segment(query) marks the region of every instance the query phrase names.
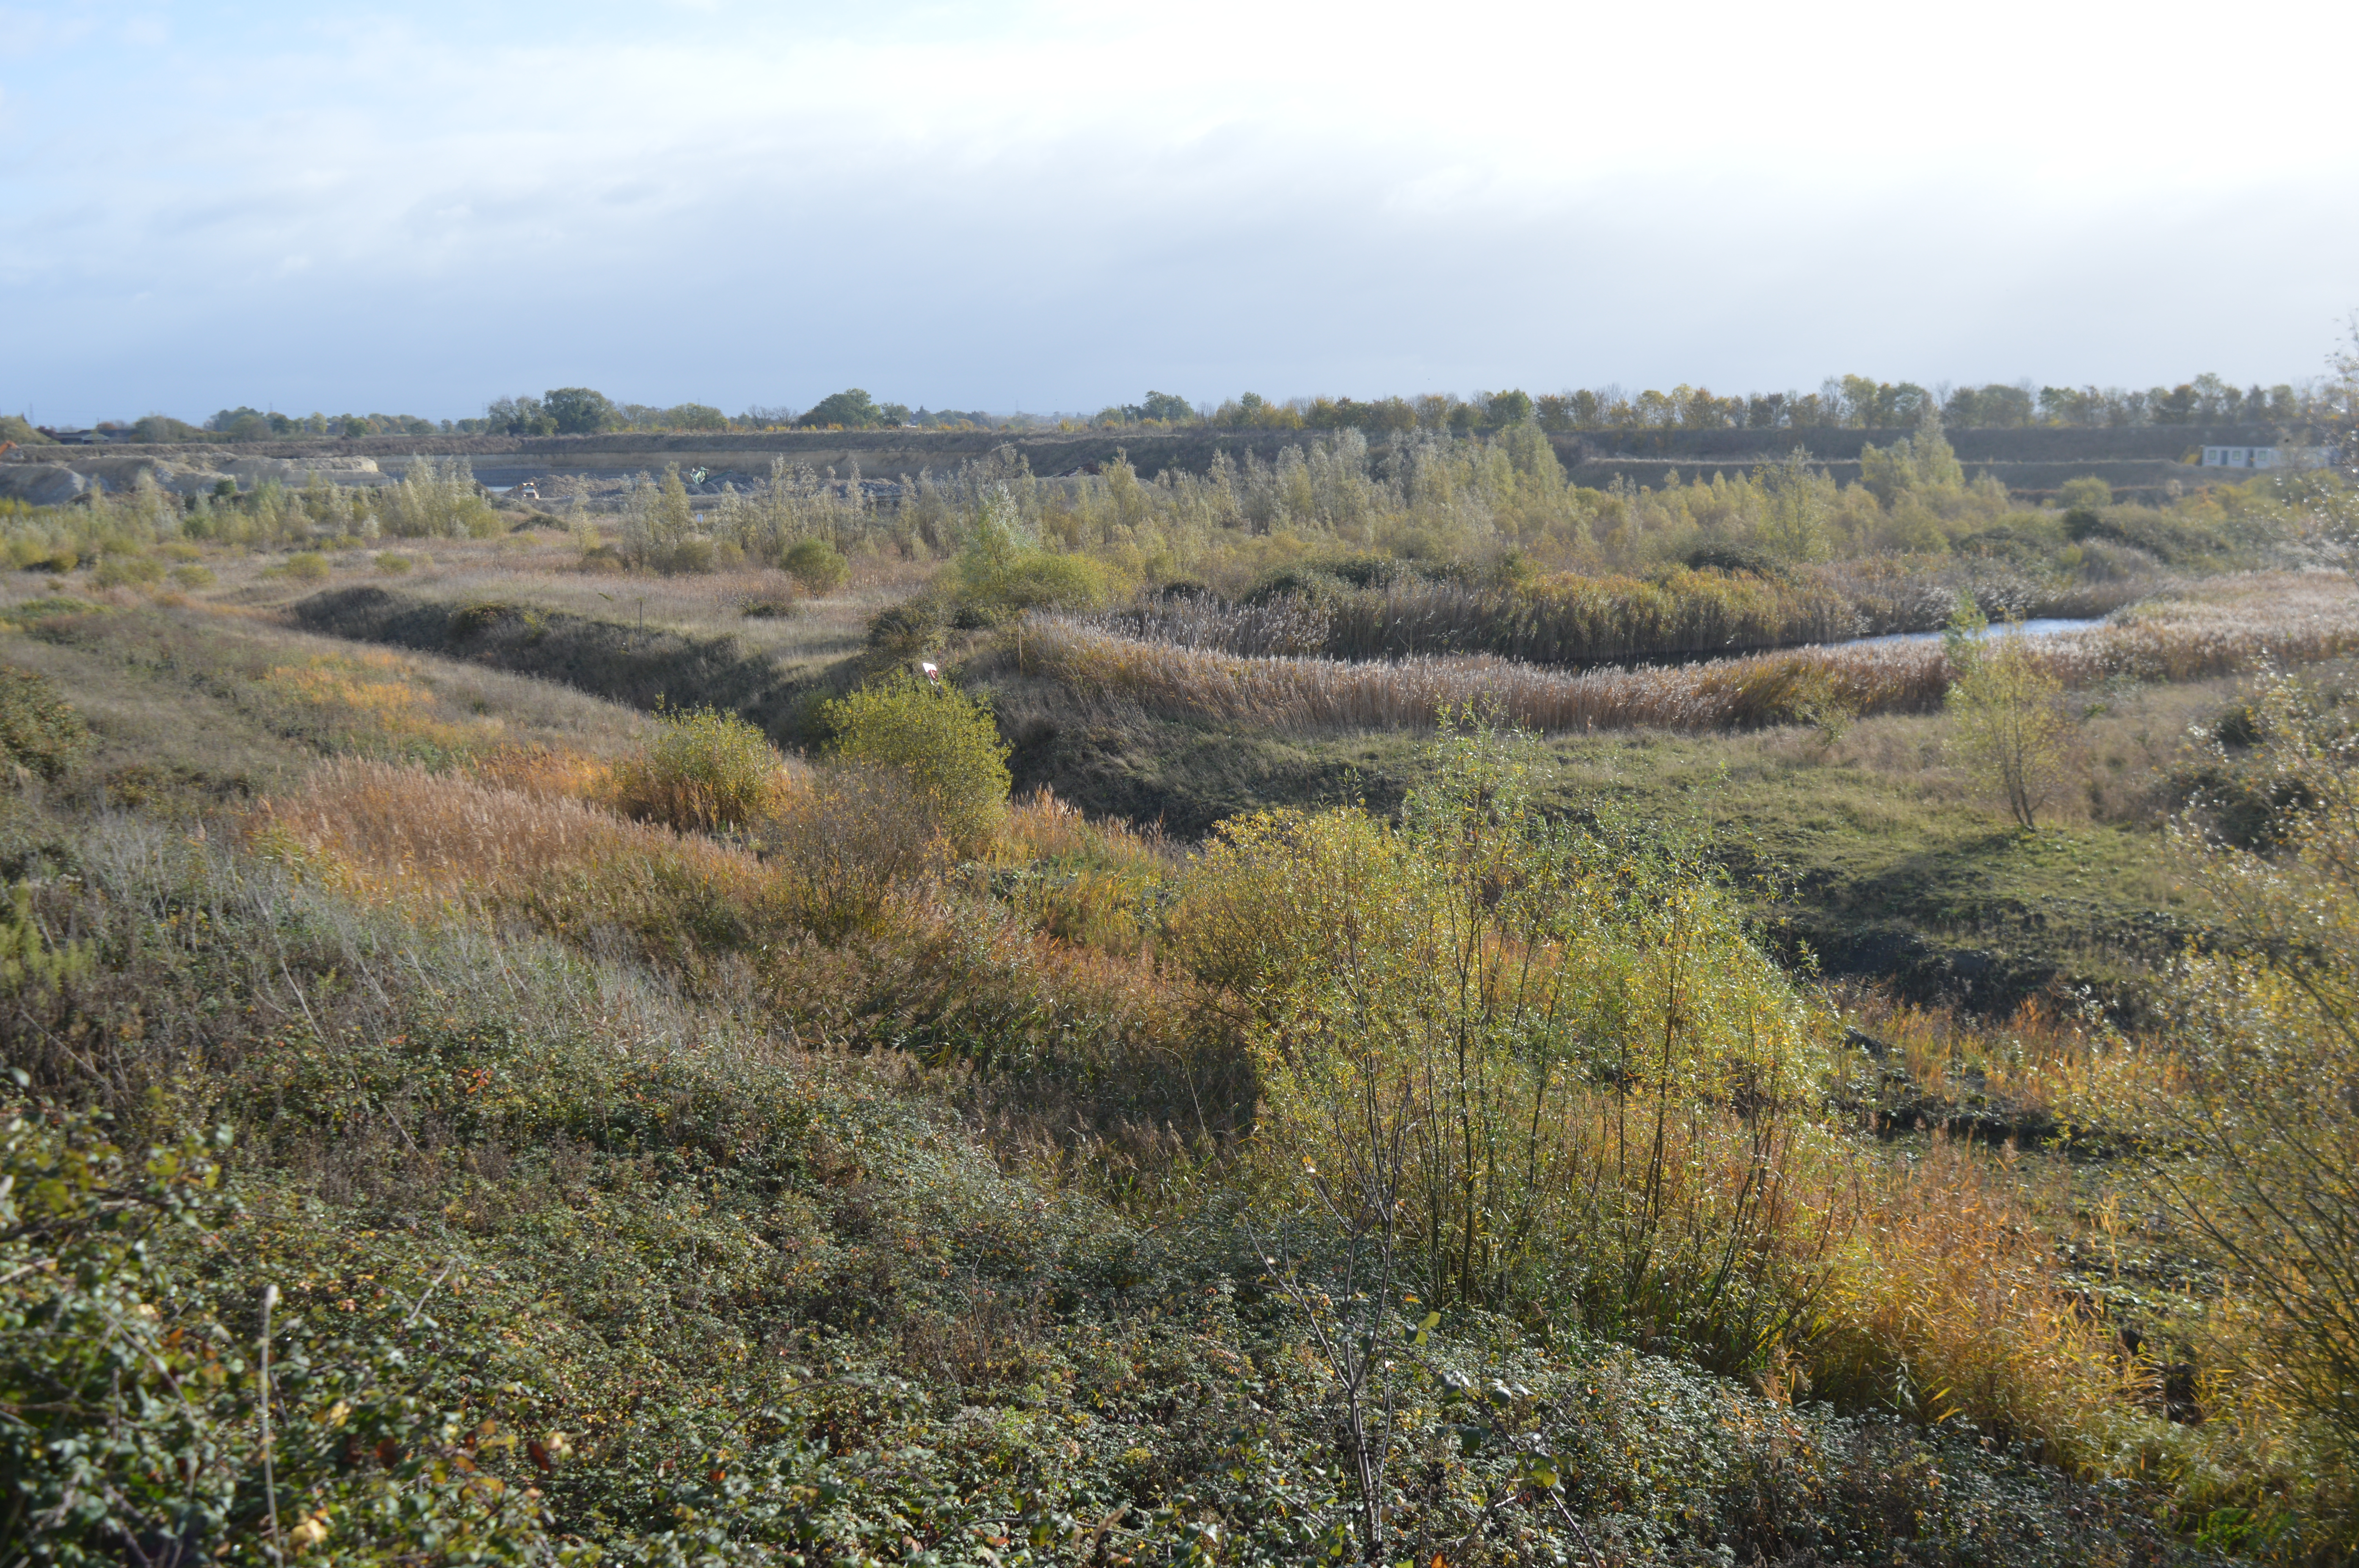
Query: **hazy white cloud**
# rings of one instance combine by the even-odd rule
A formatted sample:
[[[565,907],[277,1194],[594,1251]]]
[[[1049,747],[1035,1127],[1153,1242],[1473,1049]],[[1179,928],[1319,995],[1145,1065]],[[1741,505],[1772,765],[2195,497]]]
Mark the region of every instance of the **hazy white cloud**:
[[[1,27],[0,285],[20,308],[0,399],[81,417],[242,401],[464,414],[495,392],[583,380],[635,399],[806,402],[846,382],[932,405],[1086,407],[1156,385],[1194,395],[1676,381],[1783,387],[1851,367],[1887,376],[2144,382],[2211,368],[2241,379],[2310,373],[2359,285],[2359,159],[2340,122],[2355,24],[2341,8],[2261,5],[2235,17],[2234,70],[2224,70],[2216,9],[2026,3],[1917,14],[1865,5],[1501,6],[1446,23],[1429,8],[1201,4],[1182,14],[1073,5],[825,8],[712,3],[360,9],[166,5],[127,17],[79,0]]]

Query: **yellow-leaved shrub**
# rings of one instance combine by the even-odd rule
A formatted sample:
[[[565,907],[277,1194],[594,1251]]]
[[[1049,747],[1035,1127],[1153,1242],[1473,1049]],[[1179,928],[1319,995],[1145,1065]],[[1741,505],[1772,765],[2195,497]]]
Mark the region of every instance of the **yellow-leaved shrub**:
[[[1735,902],[1714,880],[1629,836],[1546,820],[1530,787],[1542,756],[1529,737],[1472,720],[1442,745],[1437,784],[1411,797],[1400,825],[1356,809],[1268,813],[1224,825],[1190,878],[1170,922],[1183,959],[1224,999],[1248,1036],[1266,1090],[1259,1141],[1277,1177],[1349,1195],[1384,1194],[1427,1299],[1556,1317],[1728,1366],[1756,1365],[1793,1329],[1822,1282],[1829,1249],[1849,1221],[1847,1162],[1794,1107],[1807,1093],[1808,1022],[1800,1000],[1747,935]]]

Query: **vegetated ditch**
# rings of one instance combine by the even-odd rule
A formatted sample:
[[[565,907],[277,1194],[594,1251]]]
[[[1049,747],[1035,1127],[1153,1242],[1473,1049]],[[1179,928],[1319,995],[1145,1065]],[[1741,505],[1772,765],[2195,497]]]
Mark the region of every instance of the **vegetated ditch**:
[[[784,745],[799,744],[806,733],[811,702],[832,692],[835,681],[789,678],[769,659],[732,636],[699,637],[661,628],[647,630],[564,611],[502,602],[451,605],[365,585],[319,593],[294,603],[288,613],[304,630],[357,641],[406,647],[558,682],[606,699],[646,710],[703,705],[736,713]]]
[[[313,594],[290,607],[291,619],[303,629],[347,639],[413,649],[557,682],[642,710],[705,705],[739,714],[788,748],[815,741],[814,705],[856,684],[877,667],[875,655],[855,654],[816,676],[791,677],[734,636],[703,637],[503,602],[455,606],[365,585]],[[1073,711],[1062,695],[1019,681],[999,705],[1018,792],[1046,787],[1086,813],[1159,825],[1180,838],[1200,838],[1223,818],[1259,809],[1360,803],[1380,812],[1394,810],[1413,781],[1391,759],[1361,761],[1224,726],[1207,727],[1130,713],[1094,715]],[[2029,916],[2021,942],[1961,941],[1902,917],[1865,918],[1838,897],[1822,903],[1804,893],[1779,907],[1765,935],[1782,956],[1828,976],[1887,981],[1912,1000],[1957,1002],[1980,1011],[2004,1013],[2029,996],[2107,979],[2060,954]],[[2119,932],[2104,944],[2129,952],[2175,941],[2176,931]]]

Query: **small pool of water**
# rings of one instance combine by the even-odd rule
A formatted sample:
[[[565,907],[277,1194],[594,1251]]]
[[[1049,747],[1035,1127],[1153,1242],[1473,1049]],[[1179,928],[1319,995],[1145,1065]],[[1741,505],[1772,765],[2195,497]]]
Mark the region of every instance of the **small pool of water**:
[[[2015,623],[2013,627],[2027,636],[2044,636],[2090,630],[2105,624],[2104,618],[2082,619],[2043,618]],[[1896,633],[1851,640],[1834,646],[1868,646],[1885,644],[1937,642],[1945,634],[1936,632]],[[2009,623],[1994,622],[1981,635],[1984,638],[2004,634],[2012,628]]]

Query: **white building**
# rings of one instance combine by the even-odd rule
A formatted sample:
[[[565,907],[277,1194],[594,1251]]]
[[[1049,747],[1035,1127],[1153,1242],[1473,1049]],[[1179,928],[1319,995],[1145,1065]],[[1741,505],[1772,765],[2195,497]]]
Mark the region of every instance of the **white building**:
[[[2207,446],[2201,449],[2201,466],[2264,470],[2283,467],[2301,469],[2313,468],[2335,462],[2338,454],[2331,449],[2222,446]]]

